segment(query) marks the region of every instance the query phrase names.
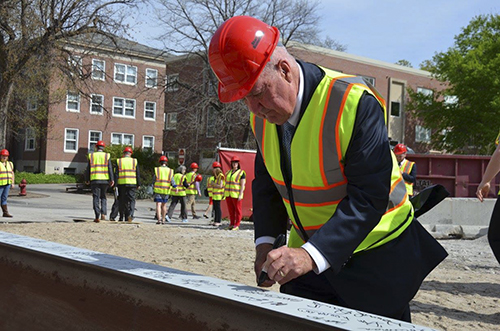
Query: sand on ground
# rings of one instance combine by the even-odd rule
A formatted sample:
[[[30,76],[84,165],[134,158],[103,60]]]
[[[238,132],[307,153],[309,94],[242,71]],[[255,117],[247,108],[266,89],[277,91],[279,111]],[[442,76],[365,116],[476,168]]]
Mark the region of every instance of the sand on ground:
[[[244,223],[239,231],[229,231],[222,229],[216,229],[207,225],[159,225],[146,223],[138,224],[120,224],[109,222],[93,223],[83,222],[81,223],[54,223],[0,224],[0,231],[9,232],[87,249],[219,278],[252,286],[256,286],[253,268],[254,251],[252,223]],[[473,240],[440,240],[450,256],[434,270],[426,279],[411,304],[413,323],[442,330],[500,330],[500,267],[491,252],[486,237]],[[271,290],[278,290],[278,285],[274,285]]]

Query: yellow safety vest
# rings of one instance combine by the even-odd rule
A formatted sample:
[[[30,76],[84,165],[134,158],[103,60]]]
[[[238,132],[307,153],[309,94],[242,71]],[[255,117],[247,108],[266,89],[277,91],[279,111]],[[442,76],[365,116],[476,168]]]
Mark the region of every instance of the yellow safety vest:
[[[186,181],[189,183],[191,183],[187,189],[186,187],[186,194],[190,195],[194,195],[198,193],[197,189],[196,188],[194,180],[197,175],[198,174],[193,171],[186,174]]]
[[[211,185],[215,182],[215,178],[216,177],[212,176],[207,180],[207,186],[208,196],[211,197],[212,197],[213,186],[212,188]]]
[[[224,200],[225,198],[224,190],[225,184],[225,177],[221,172],[216,179],[215,177],[214,180],[214,185],[219,186],[221,186],[221,182],[222,183],[222,187],[221,188],[215,187],[213,187],[212,192],[212,199],[217,201]]]
[[[90,181],[101,180],[109,180],[109,172],[108,163],[110,158],[110,154],[100,151],[95,151],[97,152],[89,153],[88,155],[90,166]]]
[[[237,198],[239,197],[241,186],[241,179],[242,175],[246,174],[244,170],[240,169],[237,170],[233,172],[232,168],[231,170],[230,170],[226,173],[225,178],[226,176],[225,195],[226,197]]]
[[[117,180],[118,185],[136,185],[137,183],[136,173],[137,163],[137,159],[129,157],[124,157],[117,159],[118,173],[118,182]]]
[[[170,194],[171,186],[171,182],[173,175],[173,170],[171,169],[167,166],[163,166],[159,167],[155,167],[155,174],[154,193],[161,194]]]
[[[12,184],[13,174],[12,175],[13,169],[13,163],[10,161],[6,161],[6,163],[0,162],[0,186],[9,185],[7,184]]]
[[[183,184],[184,180],[186,176],[180,173],[176,173],[174,176],[174,180],[177,186],[174,190],[174,188],[171,189],[170,195],[173,196],[186,196],[186,189]],[[176,191],[177,189],[177,193]]]
[[[411,171],[415,163],[406,159],[405,159],[401,162],[400,169],[402,173],[410,174]],[[405,185],[408,193],[411,197],[413,194],[413,187],[414,183],[405,181]]]
[[[378,93],[365,84],[361,78],[340,73],[323,68],[326,74],[317,87],[295,132],[291,142],[291,167],[293,174],[289,190],[287,189],[282,171],[279,139],[276,125],[250,114],[251,125],[266,167],[282,197],[283,201],[293,225],[288,243],[289,247],[299,247],[330,219],[335,212],[340,201],[347,196],[346,191],[347,180],[344,174],[345,155],[351,140],[359,101],[365,92],[375,96],[385,111],[385,103]],[[377,247],[398,237],[409,225],[413,218],[412,207],[395,156],[391,153],[392,158],[391,187],[386,211],[375,228],[368,234],[360,245],[355,249],[354,253]],[[297,215],[306,235],[304,236],[294,215]]]

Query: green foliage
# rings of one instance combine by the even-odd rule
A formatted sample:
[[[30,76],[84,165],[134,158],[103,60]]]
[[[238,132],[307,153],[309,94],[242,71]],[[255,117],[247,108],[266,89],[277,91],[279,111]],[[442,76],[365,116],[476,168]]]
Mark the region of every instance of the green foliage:
[[[78,176],[71,175],[55,174],[33,173],[25,172],[21,172],[15,171],[15,184],[19,184],[22,179],[26,179],[28,185],[31,184],[43,184],[64,183],[78,183]]]
[[[429,99],[412,91],[409,92],[411,99],[407,109],[412,111],[424,121],[426,127],[432,129],[432,147],[460,154],[491,154],[494,149],[494,141],[499,132],[500,121],[500,15],[486,15],[473,18],[467,27],[462,29],[462,33],[455,37],[455,44],[445,52],[436,54],[431,61],[425,62],[425,69],[429,70],[439,81],[446,81],[450,84],[440,93],[434,92],[433,98]],[[446,97],[456,98],[453,103],[444,102]]]
[[[395,63],[395,64],[408,67],[413,68],[413,67],[410,61],[403,59],[399,60]]]

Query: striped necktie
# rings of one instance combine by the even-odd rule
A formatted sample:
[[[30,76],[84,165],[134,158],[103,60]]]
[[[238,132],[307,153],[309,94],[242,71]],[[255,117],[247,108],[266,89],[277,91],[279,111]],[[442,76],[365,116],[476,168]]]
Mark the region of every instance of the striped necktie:
[[[291,166],[291,141],[295,127],[287,121],[281,126],[282,132],[282,140],[283,146],[285,153],[286,159],[286,163],[285,163],[289,174],[290,174]]]

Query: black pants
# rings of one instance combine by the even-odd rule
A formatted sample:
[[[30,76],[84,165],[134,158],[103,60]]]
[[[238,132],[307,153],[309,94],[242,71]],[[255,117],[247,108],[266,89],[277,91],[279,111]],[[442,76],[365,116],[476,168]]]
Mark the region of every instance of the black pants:
[[[136,186],[128,186],[118,185],[118,193],[120,220],[128,220],[129,217],[133,217],[132,207],[135,206],[135,202]]]
[[[96,184],[91,182],[91,189],[93,197],[93,208],[95,215],[95,219],[99,219],[101,215],[106,215],[107,213],[107,203],[106,192],[109,185],[110,184]]]
[[[488,231],[488,238],[489,244],[493,252],[496,259],[500,264],[500,199],[497,199],[492,214]]]
[[[222,216],[221,207],[221,200],[212,200],[213,205],[214,219],[214,223],[221,223],[221,214]]]
[[[172,218],[177,203],[181,203],[181,213],[180,215],[182,220],[187,219],[187,215],[186,206],[185,196],[177,196],[171,195],[171,203],[168,209],[168,210],[167,214],[169,218]]]

